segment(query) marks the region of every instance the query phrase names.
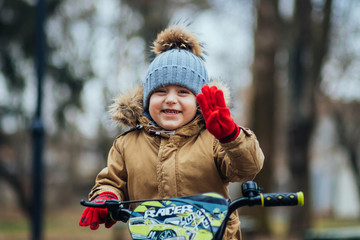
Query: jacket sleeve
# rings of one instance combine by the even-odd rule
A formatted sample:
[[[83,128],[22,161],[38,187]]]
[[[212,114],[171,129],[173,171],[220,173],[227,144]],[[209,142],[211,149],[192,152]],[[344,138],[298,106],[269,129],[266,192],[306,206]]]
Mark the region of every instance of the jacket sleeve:
[[[253,180],[258,173],[262,169],[264,160],[264,155],[259,145],[259,143],[255,135],[251,130],[240,127],[241,131],[238,137],[234,140],[230,142],[226,143],[220,143],[219,141],[215,141],[214,146],[215,160],[218,169],[224,180],[231,182],[240,182],[244,181]]]
[[[91,200],[101,193],[108,191],[113,192],[117,196],[119,200],[123,201],[128,199],[127,190],[127,175],[126,166],[120,150],[118,146],[119,137],[114,142],[109,152],[107,162],[107,167],[106,167],[100,171],[96,178],[95,184],[90,193],[89,194],[89,199]]]

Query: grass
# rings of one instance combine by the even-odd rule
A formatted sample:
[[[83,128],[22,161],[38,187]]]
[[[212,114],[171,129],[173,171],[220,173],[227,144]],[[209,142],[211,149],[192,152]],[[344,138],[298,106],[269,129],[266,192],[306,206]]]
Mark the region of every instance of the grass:
[[[44,219],[44,224],[42,234],[43,236],[43,240],[80,240],[85,239],[89,240],[114,239],[126,239],[129,237],[123,235],[123,232],[127,233],[127,229],[124,224],[117,224],[110,229],[105,229],[103,225],[95,231],[89,229],[84,227],[79,227],[78,224],[83,208],[76,206],[68,207],[64,209],[58,209],[50,211],[46,211]],[[0,220],[0,240],[20,240],[31,239],[31,227],[26,217],[14,207],[6,207],[5,209],[1,209]]]

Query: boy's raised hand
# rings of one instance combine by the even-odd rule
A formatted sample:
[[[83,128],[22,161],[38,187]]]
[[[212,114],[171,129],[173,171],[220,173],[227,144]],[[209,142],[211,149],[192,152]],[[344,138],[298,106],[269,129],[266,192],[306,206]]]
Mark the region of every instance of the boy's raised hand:
[[[234,121],[231,117],[230,111],[225,102],[223,91],[214,86],[209,87],[207,84],[202,87],[202,93],[199,93],[196,97],[202,111],[202,113],[206,122],[206,126],[207,130],[223,143],[232,141],[239,135],[240,129],[238,125]]]
[[[109,228],[114,225],[116,221],[111,220],[108,215],[108,211],[105,207],[105,209],[90,207],[86,207],[81,217],[79,224],[81,226],[90,226],[90,229],[95,230],[99,228],[99,224],[105,223],[105,228]],[[117,199],[116,195],[114,193],[110,192],[106,192],[99,194],[92,202],[102,203],[108,200],[113,199]]]

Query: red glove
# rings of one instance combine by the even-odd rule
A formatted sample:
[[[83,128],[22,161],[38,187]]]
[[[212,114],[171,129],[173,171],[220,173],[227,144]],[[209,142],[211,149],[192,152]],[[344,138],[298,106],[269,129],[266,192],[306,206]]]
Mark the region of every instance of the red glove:
[[[90,229],[95,230],[99,228],[99,224],[105,223],[105,227],[108,228],[112,227],[116,222],[116,221],[111,220],[108,215],[108,209],[104,208],[104,209],[100,208],[88,207],[86,207],[82,214],[81,219],[79,223],[79,226],[89,226],[90,224]],[[114,193],[110,192],[104,192],[100,194],[91,202],[101,203],[105,202],[107,200],[114,199],[118,199],[116,195]]]
[[[207,84],[202,87],[202,93],[199,93],[196,97],[202,111],[202,113],[206,122],[206,127],[208,131],[218,139],[221,143],[229,142],[235,139],[240,134],[240,129],[238,125],[234,123],[234,121],[231,117],[229,108],[227,108],[222,90],[218,90],[216,86],[209,87]]]

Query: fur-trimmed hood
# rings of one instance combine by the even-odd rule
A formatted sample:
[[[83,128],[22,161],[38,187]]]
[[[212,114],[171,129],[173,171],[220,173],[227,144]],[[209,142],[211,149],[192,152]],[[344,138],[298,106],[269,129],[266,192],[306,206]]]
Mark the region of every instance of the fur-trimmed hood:
[[[115,122],[118,126],[123,127],[135,127],[139,125],[147,125],[151,121],[144,115],[143,96],[143,89],[140,85],[134,89],[122,94],[115,98],[113,102],[109,108],[109,112],[111,116],[111,120]],[[223,82],[219,81],[212,81],[208,86],[216,86],[224,92],[225,101],[228,106],[230,102],[230,91],[228,87]]]

